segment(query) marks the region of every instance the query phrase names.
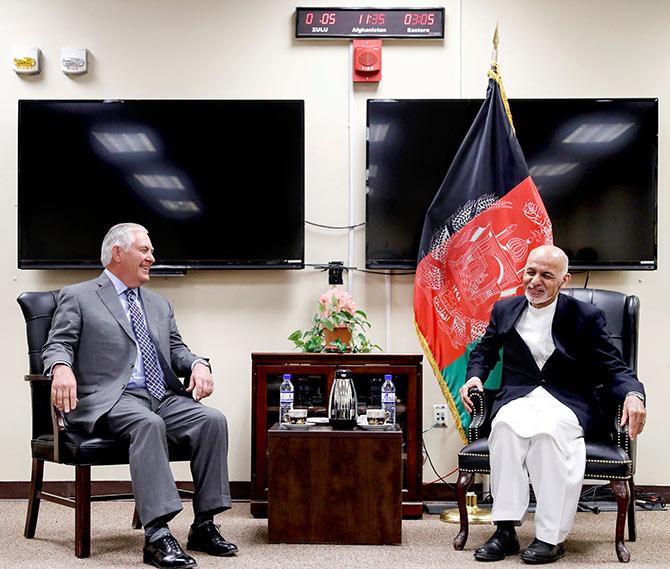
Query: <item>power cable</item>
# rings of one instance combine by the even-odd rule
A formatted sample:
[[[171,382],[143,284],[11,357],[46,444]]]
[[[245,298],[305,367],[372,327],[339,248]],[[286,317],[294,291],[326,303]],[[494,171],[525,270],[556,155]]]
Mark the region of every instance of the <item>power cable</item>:
[[[356,271],[365,273],[385,275],[389,274],[393,276],[400,275],[411,275],[415,274],[415,271],[401,272],[390,272],[394,269],[390,269],[386,271],[378,271],[349,266],[335,265],[328,263],[305,263],[304,266],[313,268],[324,271],[333,268],[349,271]]]
[[[358,223],[353,225],[341,226],[337,226],[322,224],[312,222],[305,220],[305,224],[321,228],[337,230],[346,230],[355,229],[364,226],[365,222]]]
[[[443,476],[438,473],[433,463],[425,443],[425,440],[422,435],[422,446],[427,458],[430,465],[433,471],[438,478],[435,480],[426,484],[432,484],[440,480],[453,490],[455,490],[455,486],[452,484],[446,481],[445,477],[449,476],[457,471],[458,467],[455,468],[455,469]]]

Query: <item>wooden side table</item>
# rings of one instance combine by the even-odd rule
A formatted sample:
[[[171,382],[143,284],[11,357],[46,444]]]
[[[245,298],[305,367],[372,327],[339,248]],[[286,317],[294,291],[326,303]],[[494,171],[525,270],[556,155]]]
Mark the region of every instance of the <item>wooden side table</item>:
[[[268,431],[269,457],[268,535],[270,543],[401,544],[402,460],[402,432],[397,426],[395,431],[335,431],[327,426],[316,426],[309,430],[285,430],[276,425]]]
[[[358,414],[365,414],[367,407],[381,407],[381,386],[385,374],[391,374],[396,388],[396,422],[402,428],[403,446],[402,518],[421,518],[423,510],[422,498],[422,354],[356,353],[292,353],[252,353],[251,468],[251,491],[250,512],[255,517],[268,517],[268,434],[270,427],[279,419],[279,391],[283,373],[292,374],[295,407],[308,409],[308,416],[327,418],[328,398],[337,370],[345,368],[352,371],[359,404]]]

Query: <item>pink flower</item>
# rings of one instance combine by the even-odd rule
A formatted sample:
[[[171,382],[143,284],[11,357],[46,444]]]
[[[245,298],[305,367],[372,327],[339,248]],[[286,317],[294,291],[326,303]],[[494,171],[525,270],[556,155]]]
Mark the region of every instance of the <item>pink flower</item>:
[[[350,293],[338,288],[331,288],[319,298],[319,303],[323,309],[322,312],[323,316],[328,317],[332,311],[338,312],[345,311],[352,313],[356,312],[357,306]]]

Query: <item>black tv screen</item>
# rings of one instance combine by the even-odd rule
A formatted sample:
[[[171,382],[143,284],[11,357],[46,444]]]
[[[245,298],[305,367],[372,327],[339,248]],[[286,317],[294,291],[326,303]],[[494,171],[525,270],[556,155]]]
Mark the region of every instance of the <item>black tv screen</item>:
[[[517,99],[510,102],[517,137],[524,152],[529,168],[553,223],[554,243],[567,251],[572,269],[655,269],[657,265],[657,165],[658,99]],[[371,268],[415,268],[425,213],[442,182],[455,155],[483,101],[462,100],[369,100],[367,110],[368,141],[367,152],[366,267]]]
[[[138,222],[148,229],[155,248],[156,268],[302,268],[304,264],[304,101],[281,100],[127,100],[101,101],[19,100],[18,143],[18,268],[100,268],[100,244],[107,229],[118,222]]]

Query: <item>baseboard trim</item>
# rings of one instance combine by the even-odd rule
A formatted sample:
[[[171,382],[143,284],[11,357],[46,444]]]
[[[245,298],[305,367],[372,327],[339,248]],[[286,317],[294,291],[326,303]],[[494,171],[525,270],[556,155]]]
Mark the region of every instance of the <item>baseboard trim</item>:
[[[455,501],[455,485],[448,485],[444,483],[435,483],[422,485],[422,500],[428,502]],[[0,481],[0,500],[7,499],[25,499],[29,497],[30,481]],[[93,495],[132,493],[130,481],[96,480],[91,482]],[[43,488],[45,492],[74,496],[74,481],[45,481]],[[250,500],[251,492],[251,483],[247,481],[230,481],[231,499],[241,501]],[[660,494],[666,502],[670,504],[670,485],[637,485],[638,492],[651,492]],[[193,484],[189,481],[177,481],[178,488],[188,490],[193,490]],[[474,484],[471,488],[481,496],[482,484]]]
[[[91,481],[92,495],[118,494],[131,493],[132,489],[130,481],[100,480]],[[0,481],[0,499],[28,499],[30,491],[30,481]],[[74,481],[45,481],[43,487],[45,492],[69,496],[74,496]],[[250,500],[250,481],[230,481],[231,494],[232,500]],[[177,481],[178,488],[186,490],[193,490],[193,484],[189,481]]]
[[[451,485],[443,483],[434,483],[432,484],[424,484],[422,487],[422,499],[426,502],[456,501],[455,484]],[[645,492],[656,493],[662,496],[666,503],[670,503],[670,485],[636,485],[637,492]],[[482,484],[473,484],[470,489],[476,492],[480,497],[482,492]],[[593,484],[588,484],[583,487],[584,490],[596,486]]]

